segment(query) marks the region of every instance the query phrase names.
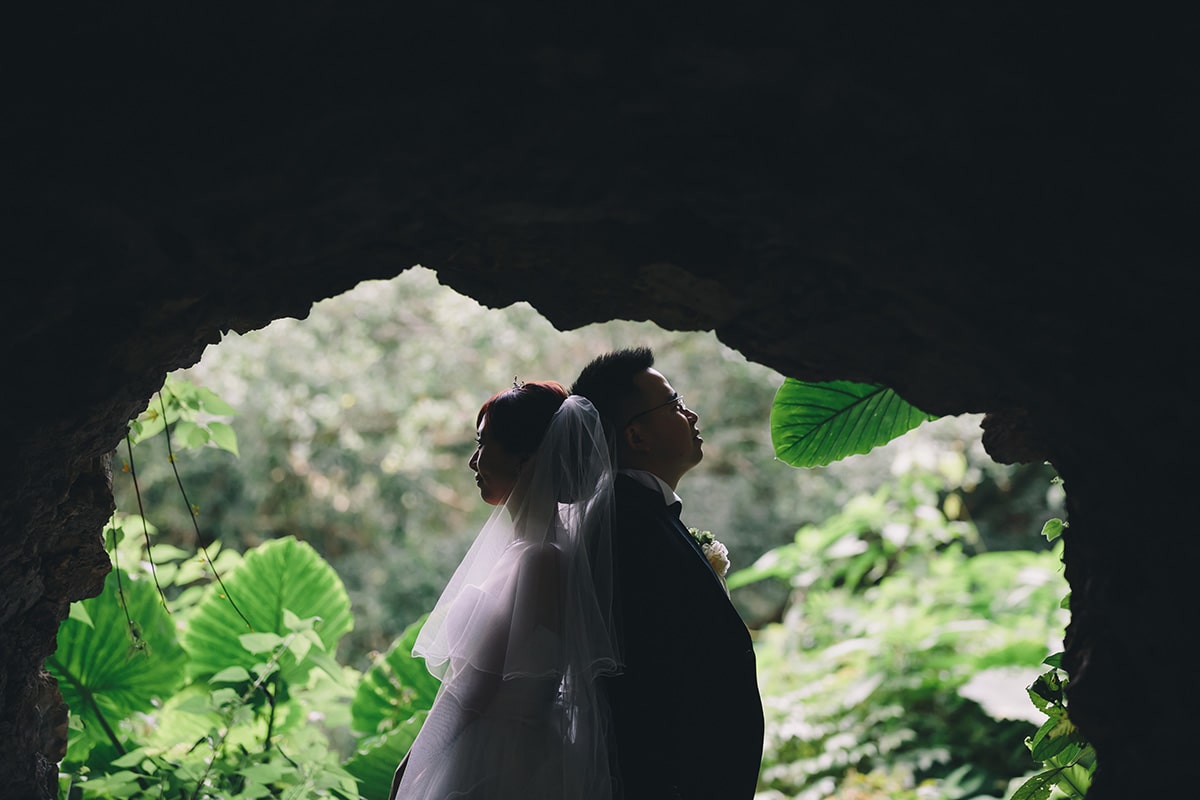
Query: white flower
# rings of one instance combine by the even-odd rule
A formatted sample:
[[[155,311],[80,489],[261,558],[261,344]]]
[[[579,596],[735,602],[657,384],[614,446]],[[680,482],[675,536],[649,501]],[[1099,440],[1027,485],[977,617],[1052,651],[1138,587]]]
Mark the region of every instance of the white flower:
[[[725,576],[730,566],[730,561],[727,547],[716,539],[710,531],[702,531],[696,528],[688,528],[689,533],[699,547],[724,588],[728,595],[729,591]]]
[[[724,544],[714,539],[712,542],[702,546],[702,550],[709,563],[717,574],[722,577],[727,574],[730,564],[728,549]]]

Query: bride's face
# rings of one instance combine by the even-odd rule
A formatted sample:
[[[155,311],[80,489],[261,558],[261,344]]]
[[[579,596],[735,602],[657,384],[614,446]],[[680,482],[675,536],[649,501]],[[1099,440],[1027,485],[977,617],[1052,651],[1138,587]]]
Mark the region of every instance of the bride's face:
[[[515,485],[520,472],[522,460],[507,451],[490,433],[488,417],[485,415],[477,431],[477,447],[469,462],[469,466],[476,474],[476,482],[483,500],[491,505],[500,505],[507,499]]]

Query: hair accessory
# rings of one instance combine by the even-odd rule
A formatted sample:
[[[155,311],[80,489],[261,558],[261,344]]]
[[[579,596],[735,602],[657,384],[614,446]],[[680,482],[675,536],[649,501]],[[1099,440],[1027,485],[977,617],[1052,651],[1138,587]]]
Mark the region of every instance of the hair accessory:
[[[513,384],[512,389],[518,389],[524,386],[526,382],[518,381],[517,376],[514,376]]]

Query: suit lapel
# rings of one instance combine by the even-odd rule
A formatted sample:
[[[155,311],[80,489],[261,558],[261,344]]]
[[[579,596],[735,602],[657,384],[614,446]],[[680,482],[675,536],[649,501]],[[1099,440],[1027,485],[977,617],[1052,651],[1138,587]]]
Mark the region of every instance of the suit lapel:
[[[718,584],[724,593],[724,585],[704,553],[702,548],[691,534],[689,529],[682,521],[680,517],[676,514],[676,510],[668,507],[667,514],[677,533],[685,539],[692,549],[699,557]]]
[[[627,483],[626,491],[638,492],[639,502],[645,505],[650,513],[661,519],[672,528],[676,535],[682,538],[701,561],[704,567],[724,593],[724,587],[701,548],[675,511],[665,504],[660,494],[627,475],[620,475],[617,480]]]
[[[683,537],[697,554],[707,562],[707,558],[704,555],[700,546],[695,540],[688,529],[679,518],[675,517],[672,521],[677,533]]]

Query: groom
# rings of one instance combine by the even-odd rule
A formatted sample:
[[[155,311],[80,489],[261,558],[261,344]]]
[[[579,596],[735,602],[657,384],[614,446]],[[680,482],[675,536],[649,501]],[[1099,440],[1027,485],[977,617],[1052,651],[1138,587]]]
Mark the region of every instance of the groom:
[[[662,374],[653,368],[654,356],[648,347],[607,352],[584,367],[570,391],[588,398],[599,411],[615,455],[618,470],[614,530],[616,610],[625,670],[608,684],[614,731],[617,797],[626,800],[653,798],[749,800],[755,793],[762,753],[764,723],[752,642],[746,626],[731,603],[722,584],[679,518],[680,500],[676,492],[680,479],[703,458],[697,417]]]

